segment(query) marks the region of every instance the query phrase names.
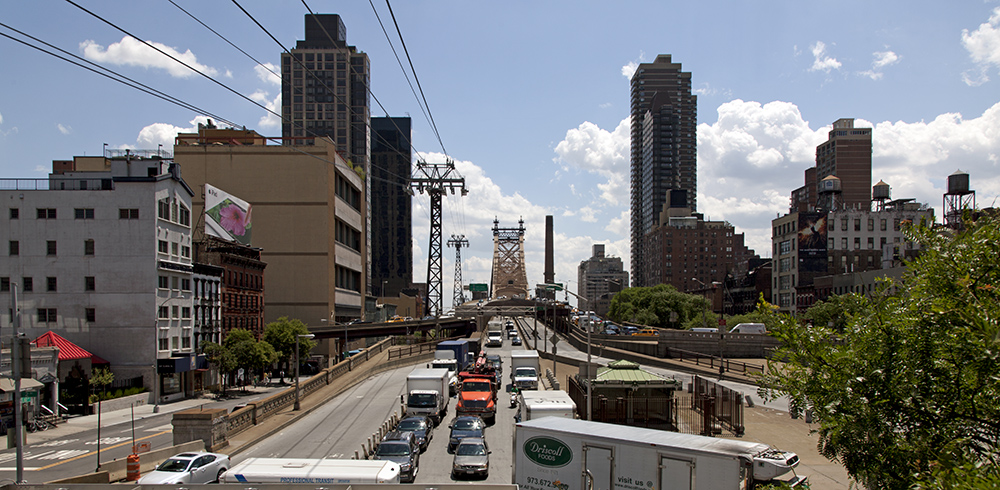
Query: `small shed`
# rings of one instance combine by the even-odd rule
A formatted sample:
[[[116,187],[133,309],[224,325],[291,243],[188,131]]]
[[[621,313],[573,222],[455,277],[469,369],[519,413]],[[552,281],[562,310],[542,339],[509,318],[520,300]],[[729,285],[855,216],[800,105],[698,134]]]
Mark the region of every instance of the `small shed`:
[[[581,373],[572,380],[570,392],[579,408],[581,418],[587,419],[586,388],[588,384],[593,387],[591,420],[626,425],[641,426],[666,430],[677,430],[677,405],[675,393],[682,389],[682,382],[673,378],[668,378],[642,369],[638,363],[626,360],[617,360],[597,369],[593,379],[587,379],[585,367],[581,366]]]

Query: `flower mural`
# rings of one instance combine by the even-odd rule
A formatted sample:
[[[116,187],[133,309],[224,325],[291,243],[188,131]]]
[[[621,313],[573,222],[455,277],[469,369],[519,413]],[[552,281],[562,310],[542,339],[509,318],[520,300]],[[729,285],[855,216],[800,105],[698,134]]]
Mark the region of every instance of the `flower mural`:
[[[252,206],[247,202],[232,196],[216,188],[206,184],[206,208],[205,217],[206,233],[213,236],[247,245],[251,245],[252,219],[251,221]]]

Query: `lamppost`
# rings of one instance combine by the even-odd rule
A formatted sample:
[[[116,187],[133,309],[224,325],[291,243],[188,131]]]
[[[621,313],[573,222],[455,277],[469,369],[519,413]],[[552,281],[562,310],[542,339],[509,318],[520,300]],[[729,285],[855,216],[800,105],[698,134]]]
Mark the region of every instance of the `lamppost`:
[[[587,415],[587,421],[592,420],[592,403],[591,399],[592,383],[592,366],[591,343],[591,334],[593,327],[589,322],[586,327],[587,359],[587,388],[586,393]],[[586,299],[577,294],[572,292],[565,288],[561,288],[568,294],[571,294],[579,300],[577,301],[586,301]],[[546,287],[557,287],[560,285],[554,284],[542,284]],[[555,366],[556,360],[553,355],[553,365]],[[555,323],[555,315],[554,317],[553,323]]]
[[[184,293],[176,297],[170,295],[163,301],[157,305],[154,322],[154,340],[153,344],[154,348],[153,365],[153,392],[154,402],[153,413],[159,413],[160,409],[159,402],[159,388],[160,382],[158,370],[158,353],[160,349],[158,348],[159,335],[158,322],[160,317],[159,310],[168,302],[173,299],[188,299]],[[170,318],[168,309],[168,319]]]
[[[717,328],[719,336],[718,342],[719,346],[719,356],[720,360],[719,373],[719,379],[721,380],[724,374],[725,369],[724,356],[724,329],[721,328]],[[697,281],[703,288],[705,300],[707,300],[703,304],[703,327],[707,329],[707,319],[706,319],[708,299],[707,298],[708,286],[703,282],[696,278],[692,278],[693,281]],[[712,289],[715,289],[720,283],[716,281],[712,281]]]
[[[311,334],[299,334],[296,336],[295,351],[295,398],[293,410],[300,411],[299,377],[299,368],[300,364],[299,351],[299,347],[300,339],[311,339],[315,337],[315,335],[310,333]]]

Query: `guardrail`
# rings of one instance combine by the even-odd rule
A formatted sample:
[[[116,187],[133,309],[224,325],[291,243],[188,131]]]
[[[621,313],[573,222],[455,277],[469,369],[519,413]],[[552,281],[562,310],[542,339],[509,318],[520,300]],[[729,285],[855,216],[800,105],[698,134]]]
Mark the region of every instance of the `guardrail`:
[[[721,359],[717,356],[712,356],[696,352],[666,346],[666,357],[682,361],[694,359],[696,365],[706,365],[712,368],[716,368],[721,365],[726,372],[736,372],[744,374],[754,373],[763,374],[765,366],[727,359]]]

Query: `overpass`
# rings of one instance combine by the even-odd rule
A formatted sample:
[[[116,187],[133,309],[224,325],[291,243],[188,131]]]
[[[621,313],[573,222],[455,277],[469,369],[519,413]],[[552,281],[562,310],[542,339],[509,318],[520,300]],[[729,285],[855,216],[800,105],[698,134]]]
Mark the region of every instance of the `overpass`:
[[[476,331],[476,324],[474,319],[470,318],[442,317],[433,319],[378,323],[363,323],[332,325],[326,325],[310,328],[309,332],[315,335],[317,339],[333,339],[342,340],[346,337],[348,341],[365,338],[377,338],[389,336],[403,336],[419,332],[444,332],[443,336],[448,337],[457,336],[466,337]]]

